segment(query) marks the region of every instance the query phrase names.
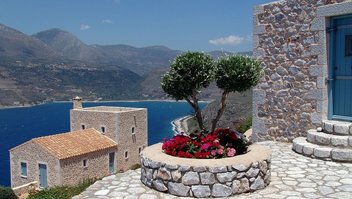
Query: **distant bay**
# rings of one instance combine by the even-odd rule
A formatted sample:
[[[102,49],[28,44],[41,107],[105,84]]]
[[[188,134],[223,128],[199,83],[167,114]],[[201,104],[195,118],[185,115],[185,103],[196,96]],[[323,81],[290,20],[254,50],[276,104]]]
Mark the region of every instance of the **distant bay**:
[[[6,186],[10,186],[10,177],[9,154],[8,150],[33,138],[43,136],[70,131],[70,127],[69,112],[72,107],[72,103],[68,102],[59,102],[39,105],[30,107],[26,107],[5,109],[0,109],[0,185]],[[154,144],[163,140],[163,138],[169,138],[174,134],[171,122],[176,119],[192,113],[191,107],[185,102],[159,101],[134,101],[130,102],[119,101],[115,102],[88,102],[83,104],[84,107],[99,106],[116,106],[129,107],[148,108],[148,145]],[[205,107],[206,103],[201,103],[201,107]]]

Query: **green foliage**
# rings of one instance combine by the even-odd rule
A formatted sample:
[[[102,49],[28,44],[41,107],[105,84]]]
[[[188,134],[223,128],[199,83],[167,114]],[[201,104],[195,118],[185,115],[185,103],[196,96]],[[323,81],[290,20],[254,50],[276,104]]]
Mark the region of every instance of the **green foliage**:
[[[235,55],[230,56],[226,56],[219,59],[217,63],[217,69],[215,78],[218,87],[223,90],[227,92],[243,92],[247,90],[256,85],[259,81],[263,74],[263,70],[259,61],[250,57]]]
[[[174,61],[171,63],[171,67],[170,71],[163,75],[161,83],[162,88],[167,94],[177,100],[181,100],[196,93],[202,88],[208,87],[210,83],[213,79],[214,72],[214,68],[212,58],[207,54],[199,52],[186,52],[176,57]]]
[[[240,133],[244,133],[251,128],[252,124],[252,117],[248,117],[241,123],[240,123],[237,129]]]
[[[139,163],[133,165],[128,169],[132,170],[135,170],[141,168],[141,164],[137,164]]]
[[[82,192],[97,180],[90,179],[85,181],[77,185],[73,186],[62,186],[46,189],[29,195],[28,199],[70,199],[74,196],[79,194]]]
[[[0,186],[0,199],[16,199],[18,198],[10,187],[4,187]]]

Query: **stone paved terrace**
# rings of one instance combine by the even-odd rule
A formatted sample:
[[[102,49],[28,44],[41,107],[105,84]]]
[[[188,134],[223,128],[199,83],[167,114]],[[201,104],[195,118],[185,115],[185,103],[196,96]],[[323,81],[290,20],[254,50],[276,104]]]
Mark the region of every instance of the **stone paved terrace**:
[[[231,197],[229,198],[244,199],[250,198],[255,199],[272,199],[279,198],[277,199],[320,198],[343,198],[345,199],[352,198],[352,163],[339,163],[309,158],[298,154],[292,151],[292,144],[269,142],[261,142],[260,144],[270,146],[273,152],[272,157],[272,177],[271,184],[264,189],[253,193],[247,193]],[[111,198],[118,199],[135,199],[180,198],[178,197],[162,193],[145,187],[140,181],[140,169],[133,171],[129,171],[119,174],[107,177],[102,180],[97,182],[91,186],[84,192],[72,199],[81,199],[85,198],[96,199],[107,199]]]

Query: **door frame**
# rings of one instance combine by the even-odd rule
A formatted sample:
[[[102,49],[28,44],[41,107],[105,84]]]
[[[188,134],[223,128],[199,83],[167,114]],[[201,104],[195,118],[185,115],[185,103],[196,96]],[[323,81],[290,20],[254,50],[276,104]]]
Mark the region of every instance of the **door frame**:
[[[38,186],[40,189],[44,189],[48,187],[48,164],[46,163],[38,162],[38,180],[39,184]],[[41,184],[41,174],[40,165],[45,165],[45,169],[46,173],[45,175],[46,177],[46,187],[41,186],[42,182]]]
[[[334,73],[334,68],[336,56],[335,52],[336,46],[336,27],[335,21],[339,19],[350,18],[352,18],[352,14],[344,14],[346,15],[334,16],[330,17],[330,21],[329,26],[331,28],[327,28],[327,31],[329,31],[329,39],[328,46],[329,44],[328,51],[329,49],[328,60],[329,60],[328,65],[328,83],[329,81],[328,88],[328,119],[335,120],[339,120],[352,121],[352,117],[338,115],[334,115],[334,109],[333,105],[334,95],[334,79],[333,81]]]

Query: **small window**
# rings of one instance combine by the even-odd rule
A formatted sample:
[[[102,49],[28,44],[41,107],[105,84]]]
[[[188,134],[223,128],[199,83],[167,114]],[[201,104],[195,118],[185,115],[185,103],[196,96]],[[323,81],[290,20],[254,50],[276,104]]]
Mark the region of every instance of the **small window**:
[[[135,134],[135,127],[132,127],[132,134]]]
[[[81,126],[82,130],[86,129],[85,128],[85,125],[83,123]]]
[[[83,160],[83,167],[86,168],[87,166],[87,159]]]
[[[139,147],[139,153],[143,152],[142,151],[142,147]]]
[[[105,127],[103,125],[101,128],[101,131],[104,135],[105,131]]]
[[[23,177],[27,177],[27,163],[25,162],[21,162],[21,176]]]
[[[125,151],[125,155],[124,153],[125,156],[125,159],[128,159],[128,151]]]
[[[345,55],[348,56],[352,56],[352,35],[346,35],[345,48]]]

